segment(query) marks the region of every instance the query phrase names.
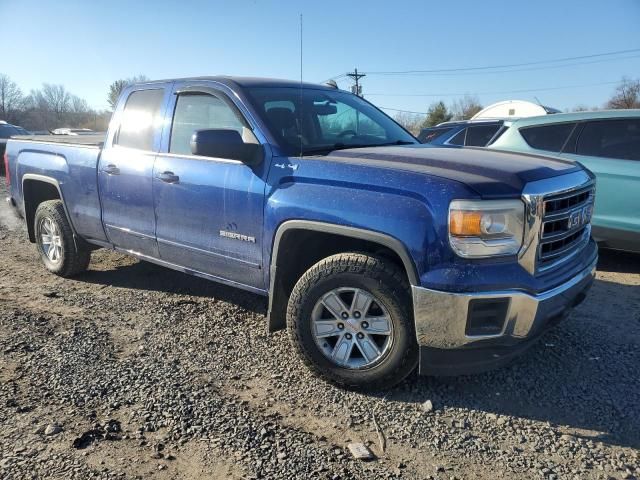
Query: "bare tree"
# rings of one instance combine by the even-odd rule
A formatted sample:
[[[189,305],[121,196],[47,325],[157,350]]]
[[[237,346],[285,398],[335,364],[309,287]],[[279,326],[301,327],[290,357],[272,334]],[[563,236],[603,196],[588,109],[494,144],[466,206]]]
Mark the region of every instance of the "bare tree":
[[[419,114],[414,114],[406,112],[399,112],[394,116],[394,120],[401,125],[407,130],[411,132],[413,135],[417,135],[420,131],[420,126],[424,120],[424,116]]]
[[[450,109],[454,120],[469,120],[477,113],[482,110],[483,107],[480,103],[478,97],[466,95],[464,97],[453,102]]]
[[[7,75],[0,73],[0,119],[8,121],[14,121],[15,114],[23,107],[24,99],[23,93],[16,83],[11,80]]]
[[[88,104],[86,100],[79,97],[75,95],[71,95],[70,102],[70,111],[74,113],[81,113],[85,114],[92,111]]]
[[[55,113],[59,117],[71,110],[71,94],[67,92],[63,85],[55,85],[44,83],[41,93],[47,105],[49,110]]]
[[[144,82],[150,80],[144,75],[139,75],[125,79],[120,79],[115,81],[110,85],[108,94],[107,101],[110,106],[112,110],[115,110],[116,105],[122,91],[128,86],[135,83]]]
[[[640,80],[634,80],[627,77],[623,77],[622,81],[616,88],[614,95],[607,103],[607,108],[616,109],[625,109],[640,108]]]

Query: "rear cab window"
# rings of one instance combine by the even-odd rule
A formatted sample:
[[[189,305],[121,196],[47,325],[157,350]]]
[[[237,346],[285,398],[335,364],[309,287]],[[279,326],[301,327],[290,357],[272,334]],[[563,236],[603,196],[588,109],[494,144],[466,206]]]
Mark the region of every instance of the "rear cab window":
[[[114,141],[114,145],[148,151],[153,150],[154,144],[154,136],[163,119],[161,115],[164,95],[164,89],[135,90],[129,95],[124,108],[118,132]]]
[[[612,120],[589,121],[585,125],[578,140],[576,153],[581,155],[615,159],[632,160],[640,160],[640,119],[618,119]]]
[[[531,127],[524,127],[518,130],[528,145],[535,149],[556,152],[560,152],[577,124],[574,122],[535,126]]]

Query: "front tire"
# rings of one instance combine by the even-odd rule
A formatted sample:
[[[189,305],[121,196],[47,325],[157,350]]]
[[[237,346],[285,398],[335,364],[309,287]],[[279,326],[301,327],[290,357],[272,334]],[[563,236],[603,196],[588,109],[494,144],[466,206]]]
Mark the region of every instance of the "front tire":
[[[414,369],[417,363],[417,349],[408,284],[404,275],[393,263],[367,254],[355,253],[344,253],[331,256],[317,263],[302,276],[293,289],[289,300],[287,312],[287,325],[293,345],[304,362],[314,373],[337,385],[358,389],[383,389],[392,387],[408,376]]]
[[[71,277],[85,271],[88,267],[91,253],[89,249],[79,246],[75,241],[72,228],[67,218],[62,201],[58,200],[50,200],[41,203],[37,208],[34,220],[34,228],[38,250],[42,260],[47,270],[62,277]]]

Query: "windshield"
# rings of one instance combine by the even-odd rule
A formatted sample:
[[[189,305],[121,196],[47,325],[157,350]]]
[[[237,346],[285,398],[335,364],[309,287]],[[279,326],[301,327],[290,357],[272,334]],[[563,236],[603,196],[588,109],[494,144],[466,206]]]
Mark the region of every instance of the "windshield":
[[[327,153],[332,150],[347,148],[388,145],[416,144],[415,138],[378,109],[360,98],[347,92],[305,88],[259,87],[248,89],[250,98],[270,131],[288,155],[309,155]]]

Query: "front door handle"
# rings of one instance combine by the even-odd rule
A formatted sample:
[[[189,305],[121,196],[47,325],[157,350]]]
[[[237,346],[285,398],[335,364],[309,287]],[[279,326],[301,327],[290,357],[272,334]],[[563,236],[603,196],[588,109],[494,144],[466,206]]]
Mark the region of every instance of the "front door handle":
[[[109,175],[118,175],[120,174],[120,170],[117,166],[113,164],[108,165],[102,169],[103,172]]]
[[[173,172],[169,171],[165,171],[157,175],[157,178],[162,181],[166,183],[178,183],[179,181],[179,176],[175,175]]]

